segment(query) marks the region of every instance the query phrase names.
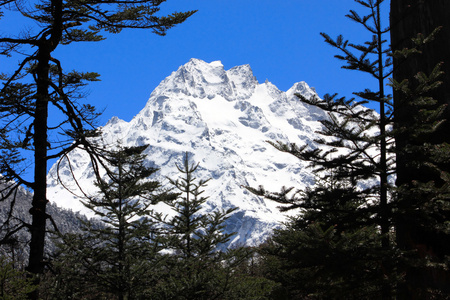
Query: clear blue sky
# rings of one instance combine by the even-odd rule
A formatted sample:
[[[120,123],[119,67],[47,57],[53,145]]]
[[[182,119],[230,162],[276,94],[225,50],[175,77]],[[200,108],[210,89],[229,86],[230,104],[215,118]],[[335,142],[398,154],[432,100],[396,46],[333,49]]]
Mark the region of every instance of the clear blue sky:
[[[184,23],[168,31],[167,35],[162,37],[145,30],[124,30],[121,34],[109,35],[105,41],[93,43],[80,43],[59,47],[54,56],[62,61],[63,68],[97,72],[101,74],[101,82],[91,83],[88,89],[90,93],[86,101],[105,111],[100,121],[101,126],[114,115],[128,121],[143,108],[152,90],[166,77],[191,58],[197,58],[210,62],[216,60],[221,60],[226,69],[243,64],[250,64],[258,81],[263,82],[267,79],[284,91],[290,88],[295,82],[306,81],[310,86],[315,87],[320,96],[326,93],[338,93],[343,96],[351,96],[352,92],[375,86],[375,82],[366,75],[340,68],[341,63],[332,56],[338,52],[325,43],[319,33],[324,31],[334,37],[341,33],[357,42],[364,41],[367,36],[360,26],[344,16],[351,9],[356,9],[363,14],[365,10],[353,0],[284,0],[280,1],[256,0],[168,0],[163,5],[162,13],[169,13],[174,11],[199,10]],[[0,31],[8,32],[2,19]],[[389,17],[385,13],[385,26]],[[385,1],[386,13],[389,1]]]

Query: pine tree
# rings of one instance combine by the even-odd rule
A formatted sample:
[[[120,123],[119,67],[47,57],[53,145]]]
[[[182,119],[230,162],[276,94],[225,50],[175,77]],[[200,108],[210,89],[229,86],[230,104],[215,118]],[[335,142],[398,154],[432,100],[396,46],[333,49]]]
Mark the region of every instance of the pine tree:
[[[389,96],[385,91],[386,80],[391,74],[392,60],[385,36],[390,28],[382,28],[382,1],[366,0],[357,2],[368,12],[362,17],[355,11],[351,10],[347,17],[364,27],[372,38],[362,44],[349,43],[341,34],[334,40],[329,35],[321,33],[327,43],[341,52],[336,57],[345,63],[343,68],[362,72],[369,75],[376,81],[378,89],[374,91],[368,89],[353,93],[361,100],[340,98],[335,95],[325,95],[322,100],[317,97],[310,99],[297,95],[304,103],[318,107],[328,112],[328,119],[322,121],[323,127],[315,141],[316,146],[275,143],[269,142],[279,150],[293,155],[301,160],[309,162],[309,166],[317,176],[316,185],[305,190],[296,190],[292,188],[283,188],[281,192],[273,193],[260,189],[250,188],[253,192],[283,204],[283,210],[300,209],[300,216],[288,224],[287,230],[278,231],[273,238],[275,247],[279,247],[280,259],[290,265],[285,272],[297,267],[300,273],[296,275],[305,280],[305,293],[326,298],[343,295],[347,298],[372,298],[377,290],[380,298],[391,298],[397,277],[394,266],[397,255],[393,251],[391,232],[393,226],[391,219],[392,180],[388,180],[395,172],[391,127],[392,121],[392,103]],[[292,243],[299,253],[314,251],[316,255],[306,256],[304,262],[297,256],[282,255]],[[379,114],[365,107],[369,101],[378,104]],[[350,281],[363,288],[354,290],[342,277],[343,273],[347,275]],[[299,231],[296,235],[290,236],[292,231]],[[365,260],[357,259],[355,252]]]
[[[31,279],[26,276],[26,272],[18,270],[14,267],[14,262],[10,260],[2,255],[0,258],[0,299],[5,300],[23,300],[27,299],[27,295],[36,288]]]
[[[449,260],[450,250],[448,243],[450,231],[448,221],[450,217],[449,180],[450,161],[449,157],[450,105],[450,53],[446,50],[450,45],[450,3],[444,0],[428,1],[417,1],[391,0],[391,37],[393,50],[398,54],[394,56],[394,70],[393,79],[397,154],[397,183],[399,187],[399,212],[396,216],[396,239],[400,249],[415,253],[405,267],[406,281],[400,288],[399,292],[402,297],[410,299],[423,299],[429,297],[442,297],[441,293],[450,294]]]
[[[121,147],[117,150],[105,154],[104,158],[108,167],[106,177],[97,179],[98,194],[88,198],[82,203],[93,212],[101,224],[95,221],[81,219],[83,234],[70,234],[63,237],[65,243],[61,245],[59,263],[68,266],[72,265],[73,270],[61,270],[69,273],[67,278],[63,278],[69,287],[76,288],[73,284],[77,280],[81,280],[82,285],[93,285],[92,289],[98,293],[117,297],[117,299],[136,299],[142,294],[144,289],[151,284],[152,265],[155,261],[161,248],[157,239],[156,226],[151,218],[150,206],[162,201],[168,201],[176,195],[160,190],[160,182],[147,180],[157,170],[144,164],[146,146],[139,147]],[[86,295],[82,288],[78,293]]]
[[[396,239],[399,248],[407,253],[401,270],[406,273],[405,282],[400,285],[398,293],[400,297],[415,299],[438,297],[449,293],[450,275],[448,271],[450,264],[450,249],[447,242],[450,230],[450,224],[448,220],[450,216],[450,174],[447,166],[450,161],[450,145],[446,142],[439,143],[432,137],[441,131],[446,121],[444,117],[447,106],[441,104],[435,98],[434,91],[442,85],[442,77],[441,64],[437,64],[430,74],[419,72],[413,77],[399,82],[393,79],[392,84],[395,92],[396,110],[401,115],[403,109],[411,113],[406,125],[403,120],[396,123],[396,140],[401,140],[397,147],[397,155],[399,159],[398,197],[396,204],[395,220],[396,224]],[[395,57],[407,63],[410,56],[422,56],[424,50],[428,44],[433,42],[434,38],[439,35],[440,27],[427,37],[422,34],[413,39],[414,47],[395,52]],[[409,174],[404,174],[405,170],[409,170]]]
[[[379,234],[376,228],[367,226],[360,229],[341,232],[334,226],[325,227],[321,222],[313,223],[305,227],[293,220],[282,229],[276,230],[272,238],[259,247],[259,251],[262,257],[260,267],[265,277],[280,284],[272,293],[274,299],[379,299],[384,284],[382,267],[380,269]]]
[[[262,278],[254,278],[243,272],[239,272],[239,268],[246,264],[253,252],[246,248],[226,249],[221,248],[235,233],[224,233],[225,226],[224,222],[236,208],[231,208],[206,214],[201,211],[208,197],[203,196],[204,188],[209,180],[197,180],[194,176],[199,164],[190,164],[188,152],[183,158],[183,166],[176,166],[183,177],[175,180],[168,178],[179,194],[178,200],[168,203],[176,214],[172,218],[160,214],[157,218],[165,225],[165,247],[170,253],[166,255],[165,265],[158,271],[160,275],[159,284],[149,297],[153,299],[254,299],[262,298],[269,292],[272,283]]]
[[[206,186],[209,180],[197,180],[193,175],[198,168],[199,164],[190,164],[188,153],[185,153],[182,167],[177,165],[177,169],[184,176],[176,180],[168,178],[170,182],[181,194],[177,200],[169,204],[177,215],[167,222],[171,232],[176,233],[176,235],[172,235],[173,240],[168,243],[170,249],[179,251],[181,256],[187,258],[198,256],[208,256],[214,254],[220,245],[225,244],[236,233],[224,233],[224,221],[238,208],[230,208],[226,210],[216,211],[210,215],[203,215],[200,212],[208,198],[202,195],[204,192],[203,188]]]
[[[82,88],[90,81],[98,80],[98,74],[93,72],[65,71],[62,62],[53,56],[56,49],[76,42],[99,41],[105,38],[101,33],[118,33],[127,28],[136,28],[149,29],[156,34],[164,35],[168,29],[185,21],[194,11],[172,14],[168,16],[156,16],[165,0],[137,1],[100,1],[96,0],[80,1],[49,0],[29,3],[17,0],[2,0],[0,4],[0,19],[5,12],[18,14],[37,27],[25,30],[18,36],[2,34],[0,38],[0,54],[20,58],[17,68],[8,73],[0,74],[2,85],[0,90],[1,140],[1,151],[0,172],[8,179],[34,190],[31,212],[33,219],[29,227],[31,234],[30,251],[28,271],[35,274],[42,273],[44,266],[44,243],[46,219],[50,217],[46,214],[46,183],[47,163],[49,159],[56,158],[76,147],[92,150],[87,139],[92,134],[97,114],[92,105],[77,103],[83,96]],[[28,169],[31,158],[34,182],[27,181],[24,177],[24,171]],[[59,112],[61,119],[55,117]]]

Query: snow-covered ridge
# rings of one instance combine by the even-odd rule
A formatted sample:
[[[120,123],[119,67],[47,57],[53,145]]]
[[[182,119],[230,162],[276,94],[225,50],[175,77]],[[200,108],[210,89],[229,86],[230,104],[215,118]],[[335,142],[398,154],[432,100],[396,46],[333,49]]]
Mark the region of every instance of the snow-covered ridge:
[[[277,191],[283,186],[303,187],[312,183],[314,178],[297,159],[287,154],[279,152],[265,141],[295,142],[300,145],[306,143],[313,144],[314,133],[320,126],[318,120],[325,117],[321,111],[301,103],[294,94],[299,93],[307,97],[314,95],[315,91],[304,82],[296,83],[285,93],[269,82],[259,84],[249,65],[238,66],[226,71],[220,61],[208,63],[198,59],[192,59],[165,79],[160,84],[152,93],[144,108],[128,123],[114,116],[102,129],[102,141],[113,146],[119,141],[124,145],[150,145],[146,151],[148,164],[160,167],[159,176],[178,177],[174,163],[180,163],[184,152],[189,152],[194,161],[200,163],[197,178],[212,178],[205,193],[209,198],[205,212],[220,208],[237,207],[238,209],[228,221],[226,230],[238,232],[230,245],[254,245],[263,241],[273,229],[285,220],[285,216],[281,214],[274,203],[251,194],[242,187],[263,185],[269,190]],[[84,208],[73,195],[57,183],[55,166],[49,173],[49,199],[61,206],[84,212]],[[93,176],[87,155],[78,150],[69,154],[75,174],[85,191],[94,191]],[[62,182],[76,193],[77,188],[70,176],[68,161],[62,161]]]

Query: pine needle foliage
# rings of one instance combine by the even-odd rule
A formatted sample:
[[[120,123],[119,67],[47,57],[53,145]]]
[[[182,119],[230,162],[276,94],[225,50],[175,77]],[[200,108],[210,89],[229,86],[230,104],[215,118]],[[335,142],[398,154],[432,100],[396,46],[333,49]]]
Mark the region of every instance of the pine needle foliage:
[[[432,139],[446,121],[444,113],[447,105],[441,104],[434,98],[434,92],[442,83],[442,63],[438,63],[432,70],[430,74],[420,72],[399,82],[392,78],[391,83],[396,95],[396,107],[410,113],[408,122],[396,122],[395,135],[402,141],[397,148],[397,155],[403,159],[402,172],[408,171],[409,180],[398,185],[398,195],[395,207],[396,236],[399,247],[405,251],[404,259],[402,268],[406,274],[406,284],[400,290],[399,295],[404,297],[430,298],[435,297],[439,298],[450,291],[448,287],[449,280],[450,254],[450,248],[447,243],[450,232],[450,177],[449,173],[450,159],[450,147],[448,142],[437,142]],[[440,28],[436,28],[428,37],[421,34],[411,40],[415,48],[399,50],[394,53],[399,62],[407,62],[410,57],[419,58],[423,53],[424,46],[432,42],[439,33]]]
[[[1,255],[0,260],[0,300],[23,300],[27,299],[27,295],[31,292],[37,288],[33,284],[32,279],[28,276],[26,272],[19,270],[14,267],[14,263],[7,258]]]
[[[205,204],[208,197],[203,196],[204,189],[209,180],[197,180],[194,176],[195,172],[198,168],[199,164],[190,164],[188,153],[185,153],[182,167],[177,165],[177,168],[183,177],[176,180],[168,178],[170,182],[181,195],[177,200],[169,204],[177,214],[170,221],[166,223],[171,229],[173,239],[168,245],[178,252],[184,257],[188,258],[192,257],[213,255],[217,251],[219,246],[228,242],[235,233],[224,233],[225,226],[224,221],[229,218],[237,208],[231,208],[219,211],[215,211],[209,215],[202,214],[201,210]]]
[[[223,211],[216,211],[210,214],[205,214],[201,211],[207,199],[203,194],[205,186],[209,180],[195,179],[195,173],[199,165],[190,162],[188,153],[184,154],[182,166],[176,165],[181,177],[175,180],[168,177],[170,182],[179,193],[179,197],[174,201],[167,204],[176,212],[173,218],[160,214],[156,217],[164,226],[165,235],[164,247],[171,252],[167,255],[166,270],[161,272],[163,278],[153,293],[152,299],[209,299],[217,297],[227,289],[227,282],[222,276],[228,277],[221,265],[222,260],[226,264],[226,255],[219,250],[220,245],[226,243],[234,234],[224,234],[224,222],[235,209],[231,208]]]
[[[386,80],[392,73],[392,56],[385,36],[390,30],[381,26],[383,1],[363,0],[355,2],[361,5],[365,15],[352,10],[347,17],[366,29],[370,38],[362,44],[351,43],[340,34],[335,40],[327,34],[321,33],[326,43],[341,52],[335,57],[344,63],[343,69],[359,71],[372,77],[377,84],[378,90],[365,89],[354,93],[357,98],[348,99],[328,94],[321,99],[316,96],[309,99],[297,94],[300,101],[320,108],[328,113],[328,118],[321,121],[323,125],[313,146],[289,144],[268,141],[277,149],[308,163],[316,177],[316,185],[302,190],[287,187],[276,193],[266,191],[263,187],[249,189],[253,192],[283,204],[282,210],[299,209],[300,216],[288,222],[287,228],[277,231],[272,240],[270,257],[288,266],[283,272],[295,271],[296,280],[304,282],[299,289],[293,287],[294,278],[285,286],[288,294],[295,292],[297,299],[308,297],[323,299],[332,298],[361,299],[391,298],[398,278],[394,267],[397,255],[392,246],[392,219],[391,208],[393,196],[393,177],[395,173],[394,146],[392,133],[393,109],[391,97],[385,91]],[[299,256],[283,255],[285,247],[294,247]],[[379,114],[365,106],[369,102],[378,104]],[[345,277],[352,281],[360,289],[354,289],[346,283]],[[363,260],[358,259],[353,253],[357,253]],[[315,255],[305,255],[311,251]]]
[[[97,42],[105,39],[107,35],[119,33],[124,29],[147,29],[156,34],[163,35],[172,27],[183,22],[196,11],[176,12],[165,16],[160,14],[161,6],[166,0],[135,0],[113,1],[91,0],[49,0],[39,1],[1,0],[0,5],[0,20],[7,14],[15,14],[31,25],[16,35],[12,29],[0,33],[0,55],[18,61],[17,65],[10,70],[3,70],[0,74],[0,162],[0,171],[3,176],[33,190],[34,194],[30,212],[33,219],[29,227],[31,235],[29,264],[27,270],[34,274],[42,274],[44,269],[44,251],[46,220],[51,217],[46,213],[47,196],[46,191],[47,184],[46,177],[48,160],[60,157],[77,147],[87,150],[94,159],[96,150],[90,143],[89,138],[96,135],[96,120],[98,113],[93,105],[80,102],[86,95],[85,88],[88,83],[99,80],[99,74],[91,72],[65,70],[64,63],[55,56],[55,50],[79,42]],[[10,24],[2,27],[15,29],[17,24]],[[34,175],[34,180],[27,179],[26,174]],[[38,299],[37,292],[31,298]]]
[[[200,164],[190,163],[189,154],[185,152],[182,165],[177,167],[181,177],[177,179],[168,179],[180,196],[174,201],[168,203],[175,213],[173,217],[165,216],[161,214],[156,217],[164,226],[163,245],[169,252],[165,257],[165,265],[158,271],[159,277],[158,284],[153,290],[149,290],[148,298],[154,299],[266,299],[274,283],[259,276],[253,276],[242,270],[246,268],[248,261],[252,258],[253,250],[246,248],[225,249],[224,246],[235,233],[225,233],[225,222],[237,208],[232,208],[214,211],[206,214],[202,211],[208,197],[203,195],[205,187],[209,180],[196,179],[195,174]]]
[[[303,227],[301,221],[296,223],[293,219],[284,229],[275,232],[274,237],[260,247],[260,252],[263,259],[262,265],[263,273],[270,279],[281,284],[272,293],[275,299],[379,299],[380,293],[384,283],[383,276],[383,271],[379,266],[379,240],[376,228],[367,226],[357,230],[340,232],[335,225],[327,227],[319,222]]]
[[[81,219],[83,233],[64,235],[57,263],[64,265],[71,261],[76,267],[72,271],[62,270],[69,273],[68,279],[63,277],[64,273],[60,275],[69,292],[73,292],[74,280],[80,280],[79,285],[93,285],[92,289],[99,293],[116,297],[120,299],[137,299],[141,296],[147,285],[151,285],[151,273],[158,255],[162,249],[157,239],[158,234],[155,223],[151,218],[150,206],[162,201],[173,199],[175,195],[161,189],[159,182],[147,179],[158,170],[145,165],[143,153],[147,146],[137,147],[122,147],[103,155],[109,166],[106,178],[98,178],[96,183],[98,193],[83,201],[83,204],[93,212],[97,218],[89,220]],[[77,293],[83,293],[82,287]]]
[[[335,40],[325,33],[321,33],[327,43],[337,49],[344,54],[335,56],[345,63],[344,68],[363,72],[368,74],[374,78],[378,84],[379,90],[375,91],[368,89],[353,93],[362,100],[339,98],[336,94],[332,95],[327,94],[321,99],[315,96],[310,99],[297,95],[302,102],[321,108],[328,113],[328,118],[322,121],[323,127],[319,132],[315,147],[303,146],[268,141],[279,150],[293,155],[301,160],[310,162],[309,166],[318,176],[317,182],[323,186],[319,189],[327,189],[322,183],[340,181],[349,183],[355,196],[350,198],[365,199],[364,204],[358,205],[359,209],[369,215],[378,214],[367,219],[367,223],[374,223],[380,225],[385,233],[389,231],[387,210],[388,211],[389,190],[393,187],[388,179],[395,171],[394,157],[388,153],[393,153],[393,138],[391,133],[392,119],[392,102],[389,95],[385,93],[384,89],[386,78],[392,74],[392,61],[389,47],[383,36],[388,32],[389,28],[381,27],[381,15],[380,6],[384,1],[356,1],[370,11],[366,16],[360,16],[356,11],[350,11],[347,17],[365,27],[372,35],[372,39],[361,45],[350,43],[340,35]],[[265,191],[254,191],[276,200],[278,196],[282,203],[289,203],[288,209],[295,208],[310,208],[306,203],[315,203],[309,197],[316,197],[313,192],[297,192],[293,189],[285,189],[280,193],[269,193]],[[379,103],[380,114],[363,106],[369,102]]]

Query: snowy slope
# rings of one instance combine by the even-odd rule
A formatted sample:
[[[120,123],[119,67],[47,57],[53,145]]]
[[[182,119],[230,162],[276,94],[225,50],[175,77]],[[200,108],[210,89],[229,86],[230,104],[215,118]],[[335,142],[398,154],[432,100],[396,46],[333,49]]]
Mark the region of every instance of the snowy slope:
[[[189,152],[194,161],[200,163],[197,178],[212,178],[205,193],[209,198],[205,212],[219,208],[237,207],[238,209],[228,221],[226,230],[238,232],[230,245],[255,245],[263,241],[285,218],[276,208],[276,204],[252,195],[242,187],[263,185],[269,190],[278,191],[283,185],[301,187],[313,183],[313,175],[294,157],[276,150],[265,141],[295,142],[300,145],[306,143],[312,144],[314,133],[321,124],[317,121],[325,116],[320,110],[303,104],[294,96],[295,92],[311,97],[315,92],[304,82],[297,83],[285,93],[269,82],[259,84],[248,65],[238,66],[226,71],[219,61],[209,63],[196,59],[192,59],[168,77],[153,91],[145,107],[128,123],[114,116],[102,129],[102,140],[112,147],[118,140],[124,145],[150,145],[146,151],[148,163],[160,168],[159,177],[168,176],[172,178],[178,176],[174,163],[180,163],[184,152]],[[86,213],[84,208],[72,193],[64,189],[56,179],[56,166],[49,171],[49,199],[62,206]],[[73,171],[86,192],[94,192],[92,171],[86,154],[75,150],[70,155]],[[61,161],[60,175],[63,183],[77,194],[77,188],[72,179],[67,161]]]

